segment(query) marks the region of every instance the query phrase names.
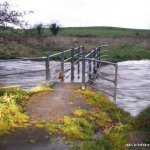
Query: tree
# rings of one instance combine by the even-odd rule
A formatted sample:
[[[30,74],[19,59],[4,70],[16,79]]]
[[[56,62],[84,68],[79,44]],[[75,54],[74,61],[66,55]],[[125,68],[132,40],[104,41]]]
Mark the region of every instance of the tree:
[[[53,35],[57,35],[60,29],[60,25],[56,24],[58,23],[53,23],[51,24],[50,25],[50,29]]]
[[[27,24],[25,22],[24,20],[22,20],[23,16],[29,13],[33,13],[32,11],[26,12],[19,12],[15,10],[13,10],[10,8],[10,4],[7,2],[2,2],[4,3],[0,3],[0,26],[6,27],[7,26],[15,26],[13,25],[17,26],[22,27]]]
[[[37,24],[35,25],[37,32],[37,33],[40,37],[41,36],[42,30],[43,25],[41,24]]]

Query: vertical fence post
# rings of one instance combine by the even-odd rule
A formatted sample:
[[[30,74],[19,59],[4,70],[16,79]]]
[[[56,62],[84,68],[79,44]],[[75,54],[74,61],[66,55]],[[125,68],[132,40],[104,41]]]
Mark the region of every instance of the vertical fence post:
[[[90,72],[89,77],[90,81],[91,79],[91,65],[92,53],[90,53],[89,58],[90,58],[89,61],[89,74]]]
[[[96,46],[95,51],[95,57],[96,61],[98,57],[97,53],[98,55],[98,50]],[[98,65],[97,64],[97,60],[95,63],[95,64],[96,69]]]
[[[93,57],[94,60],[95,58],[95,48],[92,55]],[[95,61],[93,61],[93,70],[95,67]],[[94,73],[94,70],[93,71]]]
[[[46,86],[49,86],[51,84],[49,82],[51,81],[49,79],[50,75],[49,62],[49,56],[47,56],[46,61],[45,68],[46,66]]]
[[[101,57],[100,59],[101,55],[101,46],[99,44],[98,52],[99,54],[98,57],[100,61]]]
[[[83,47],[82,60],[82,88],[81,86],[82,90],[84,90],[86,89],[85,82],[85,59],[84,46]]]
[[[100,60],[100,54],[101,56],[100,51],[100,44],[98,47],[98,54],[96,55],[98,55],[97,59]],[[97,65],[98,69],[100,65],[100,62],[98,62]]]
[[[71,53],[71,81],[75,80],[74,79],[74,48],[72,48]]]
[[[60,77],[62,82],[64,82],[64,51],[62,51],[61,56],[61,73]]]
[[[118,70],[118,64],[116,64],[115,69],[115,81],[114,94],[114,100],[116,104],[117,92],[117,82]]]
[[[80,50],[81,46],[78,46],[78,80],[80,77]]]
[[[97,67],[96,63],[98,62],[94,61],[93,62],[93,74],[96,74],[97,72],[97,68],[95,67]],[[94,49],[93,54],[93,58],[96,59],[96,49]]]

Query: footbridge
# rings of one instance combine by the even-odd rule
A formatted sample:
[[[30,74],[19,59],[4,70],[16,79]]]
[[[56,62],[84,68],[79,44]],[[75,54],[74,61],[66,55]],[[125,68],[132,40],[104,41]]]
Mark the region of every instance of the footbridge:
[[[117,87],[117,77],[118,67],[117,63],[114,63],[107,61],[107,55],[109,52],[108,45],[99,45],[91,50],[92,51],[87,52],[83,45],[76,45],[72,48],[56,53],[48,55],[45,57],[23,58],[14,59],[9,61],[0,60],[0,84],[7,85],[4,81],[8,78],[11,82],[12,86],[16,84],[15,81],[19,80],[18,84],[22,83],[23,85],[27,80],[28,84],[33,85],[34,80],[37,79],[47,86],[52,86],[57,83],[69,83],[75,84],[73,83],[78,83],[83,90],[85,90],[87,86],[91,87],[96,90],[104,93],[112,97],[116,101]],[[101,81],[106,81],[102,83],[105,84],[107,82],[112,83],[111,92],[108,92],[102,88],[101,89]],[[111,77],[107,72],[107,68],[108,64],[112,66],[112,72]],[[11,71],[11,65],[15,62],[15,66]],[[98,83],[100,86],[97,86]]]

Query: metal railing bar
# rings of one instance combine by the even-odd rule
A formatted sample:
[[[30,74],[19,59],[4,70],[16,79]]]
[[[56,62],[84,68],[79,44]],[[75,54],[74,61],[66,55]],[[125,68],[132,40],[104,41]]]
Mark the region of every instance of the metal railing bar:
[[[97,77],[111,82],[115,83],[115,80],[112,80],[99,75],[100,74],[96,74],[99,76]]]
[[[111,94],[104,91],[105,90],[100,90],[99,88],[89,84],[90,83],[86,83],[87,85],[95,89],[96,89],[96,90],[101,92],[114,98],[114,95]]]
[[[57,53],[49,55],[49,58],[56,56],[61,54],[63,52],[58,52],[60,53]]]
[[[100,74],[93,74],[88,72],[84,72],[90,75],[96,76],[102,79],[115,83],[115,80],[112,80],[99,75]]]
[[[85,55],[85,59],[86,58],[92,53],[87,53],[89,54]]]
[[[73,57],[70,57],[66,59],[63,61],[66,62],[72,58]]]
[[[65,53],[66,53],[72,50],[73,49],[69,49],[62,52],[60,52],[53,54],[49,55],[49,57],[53,57],[57,55],[59,55],[64,52]]]
[[[71,51],[73,49],[67,49],[69,50],[65,50],[64,53]]]
[[[98,62],[108,64],[116,66],[117,64],[118,63],[114,63],[106,61],[99,60],[87,58],[84,59],[94,61]]]
[[[74,57],[78,56],[78,55],[83,53],[83,51],[80,51],[80,53],[78,53],[75,55],[74,56]]]

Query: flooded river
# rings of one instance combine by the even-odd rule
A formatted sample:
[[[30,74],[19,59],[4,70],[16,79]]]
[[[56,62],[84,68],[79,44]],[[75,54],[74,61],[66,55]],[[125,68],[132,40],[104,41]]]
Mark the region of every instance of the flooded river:
[[[116,101],[118,106],[129,112],[134,116],[135,116],[146,107],[150,106],[150,60],[142,60],[140,61],[131,61],[119,62],[118,65],[118,75],[117,96],[117,101]],[[41,61],[34,61],[26,60],[28,61],[14,60],[6,61],[0,60],[0,85],[3,86],[9,86],[14,85],[18,87],[20,87],[24,89],[29,89],[38,85],[45,84],[45,62]],[[58,65],[57,67],[52,69],[51,71],[51,75],[52,77],[55,82],[58,78],[60,70],[60,63],[58,62],[52,62],[51,61],[50,66]],[[109,82],[104,82],[100,79],[96,79],[96,84],[99,88],[103,88],[112,91],[112,84],[111,86]],[[106,76],[111,76],[111,72],[112,70],[111,66],[104,66],[102,70],[102,72],[106,72]],[[65,66],[65,71],[70,70],[70,63],[66,63]],[[78,80],[78,76],[75,72],[75,81],[76,81],[81,81],[81,76],[79,80]],[[66,81],[67,81],[71,80],[69,78],[69,71],[67,76],[66,74]],[[13,74],[16,73],[18,74]]]
[[[141,111],[150,105],[150,60],[143,60],[139,61],[127,61],[118,63],[118,78],[117,93],[117,97],[116,104],[120,107],[129,112],[134,116],[135,116]],[[36,86],[45,84],[45,62],[39,61],[30,61],[12,60],[6,61],[0,60],[0,86],[13,86],[20,87],[25,90],[28,90]],[[61,138],[55,141],[51,142],[49,140],[41,139],[38,143],[34,144],[29,143],[29,131],[23,131],[14,135],[3,138],[0,145],[0,149],[19,150],[47,150],[62,149],[66,150],[70,148]],[[103,80],[99,78],[95,81],[94,85],[101,89],[105,90],[113,94],[113,84],[107,81]],[[114,70],[113,66],[102,66],[99,71],[99,73],[108,78],[112,78],[114,75]],[[50,67],[54,66],[57,64],[59,65],[51,70],[51,76],[55,82],[58,78],[60,70],[60,62],[51,62]],[[70,63],[65,63],[65,70],[67,73],[65,81],[66,82],[70,81]],[[81,74],[79,79],[76,70],[75,73],[75,82],[81,82]],[[38,135],[42,138],[41,133]],[[35,131],[30,131],[31,133]]]

